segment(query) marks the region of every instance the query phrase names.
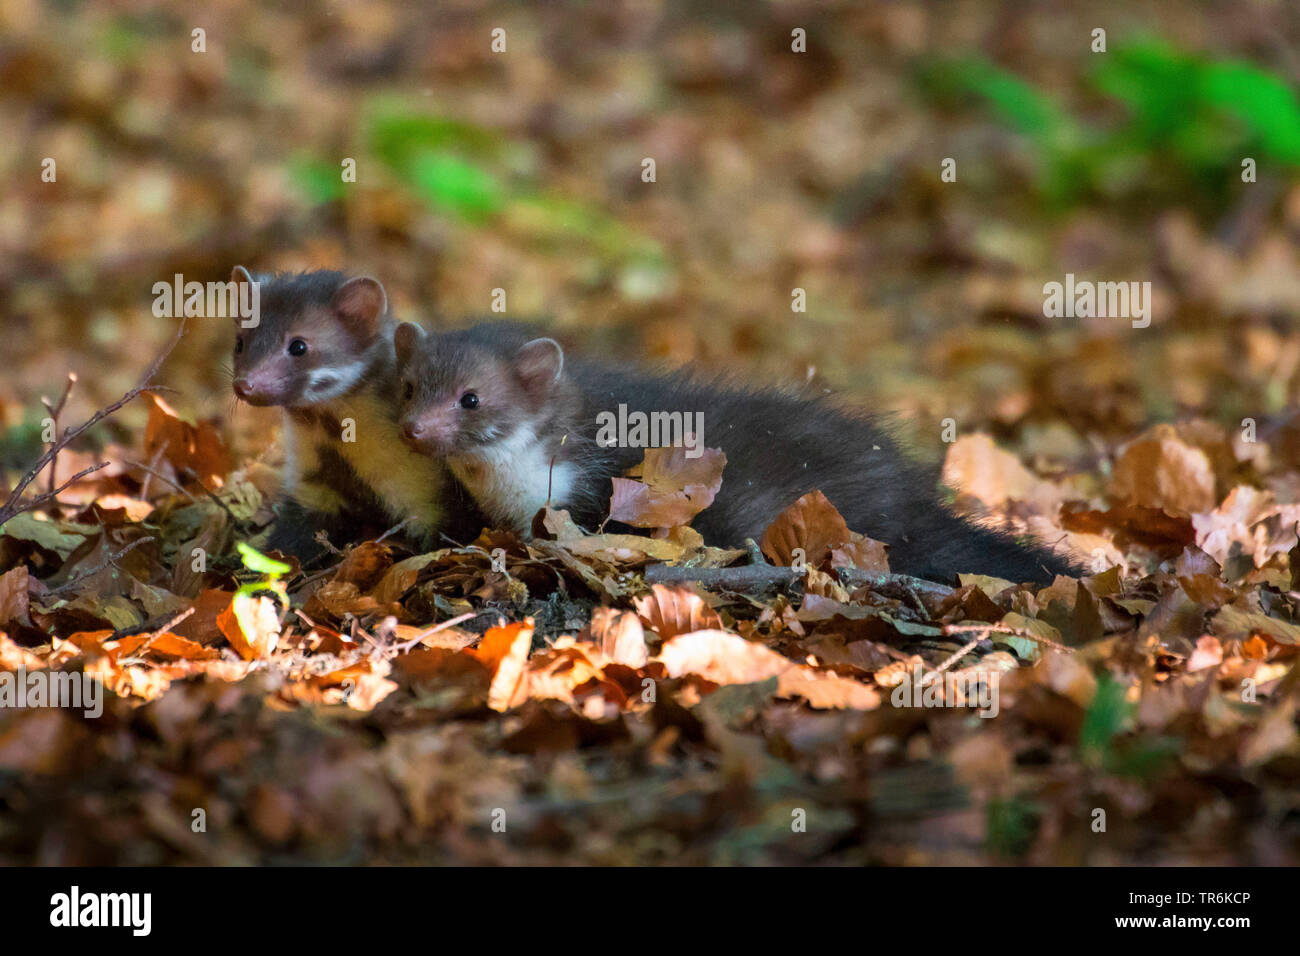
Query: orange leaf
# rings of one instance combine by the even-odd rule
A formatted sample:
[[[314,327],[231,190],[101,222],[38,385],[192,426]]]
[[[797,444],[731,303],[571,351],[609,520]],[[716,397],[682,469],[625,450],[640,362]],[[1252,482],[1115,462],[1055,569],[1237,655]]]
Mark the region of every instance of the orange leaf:
[[[146,426],[144,442],[146,458],[151,462],[159,454],[177,470],[192,473],[206,488],[215,489],[222,487],[224,477],[230,469],[230,461],[216,428],[210,422],[193,425],[180,419],[176,412],[160,396],[149,394],[152,404]]]
[[[533,618],[526,618],[524,622],[489,628],[474,655],[487,666],[492,674],[488,697],[488,705],[494,710],[502,712],[523,702],[526,696],[524,673],[531,646],[534,629]]]
[[[279,623],[276,603],[265,596],[251,597],[245,594],[236,594],[230,605],[217,617],[217,627],[245,661],[267,657],[275,647],[279,636]]]
[[[851,533],[843,517],[819,489],[804,495],[778,515],[764,533],[760,545],[763,553],[776,564],[789,567],[794,563],[795,549],[801,549],[806,563],[814,567],[821,566],[833,549],[851,543]]]

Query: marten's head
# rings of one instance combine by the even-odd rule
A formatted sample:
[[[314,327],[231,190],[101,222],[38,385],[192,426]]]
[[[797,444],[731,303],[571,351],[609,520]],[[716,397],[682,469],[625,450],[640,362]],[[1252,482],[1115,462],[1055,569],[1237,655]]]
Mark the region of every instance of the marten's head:
[[[354,389],[373,365],[377,350],[386,347],[382,339],[388,299],[381,283],[370,277],[347,278],[340,272],[323,270],[305,273],[259,277],[259,314],[247,328],[244,319],[236,319],[233,365],[233,390],[238,397],[252,405],[302,407],[330,401]],[[234,283],[256,281],[244,267],[238,265],[231,274]]]
[[[561,382],[564,358],[560,345],[551,338],[527,338],[519,326],[506,323],[482,325],[466,331],[427,335],[417,326],[404,322],[395,332],[401,407],[401,430],[404,441],[419,451],[446,457],[482,455],[497,443],[510,440],[525,426],[532,425],[546,414]]]

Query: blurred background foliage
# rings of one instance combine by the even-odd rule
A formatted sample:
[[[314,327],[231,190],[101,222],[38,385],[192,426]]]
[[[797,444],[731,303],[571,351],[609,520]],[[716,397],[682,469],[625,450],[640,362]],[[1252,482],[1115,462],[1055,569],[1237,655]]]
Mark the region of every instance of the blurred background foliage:
[[[266,270],[334,266],[381,277],[401,316],[450,325],[487,312],[495,287],[507,290],[508,317],[543,316],[569,337],[610,353],[730,371],[742,378],[789,382],[815,377],[859,401],[902,413],[923,451],[938,456],[940,419],[989,430],[1041,467],[1088,468],[1100,446],[1157,419],[1201,414],[1231,425],[1249,414],[1271,429],[1279,454],[1300,459],[1300,442],[1288,432],[1300,358],[1298,275],[1300,10],[1283,0],[1161,0],[1157,2],[795,2],[627,0],[598,4],[357,0],[314,3],[6,0],[0,12],[0,310],[10,356],[0,386],[5,460],[21,460],[33,442],[39,395],[56,391],[69,367],[82,373],[73,415],[115,397],[173,328],[151,314],[152,284],[178,273],[202,281],[225,278],[235,262]],[[241,451],[257,452],[275,419],[231,403],[225,377],[230,329],[212,319],[199,322],[167,369],[181,411],[220,419]],[[1118,319],[1044,319],[1042,285],[1070,273],[1103,281],[1153,281],[1154,324],[1141,331]],[[58,182],[41,182],[42,158],[56,158]],[[807,30],[807,53],[791,52],[793,29]],[[940,181],[943,159],[956,159],[957,182]],[[793,289],[807,290],[807,312],[791,311]],[[191,51],[193,29],[206,30],[206,53]],[[657,182],[641,181],[644,158],[656,160]],[[491,51],[491,31],[506,30],[506,52]],[[1255,160],[1257,182],[1242,182],[1243,159]],[[1092,52],[1097,27],[1106,30],[1107,52]],[[339,175],[346,159],[356,162],[355,184]],[[138,409],[115,426],[138,426]]]

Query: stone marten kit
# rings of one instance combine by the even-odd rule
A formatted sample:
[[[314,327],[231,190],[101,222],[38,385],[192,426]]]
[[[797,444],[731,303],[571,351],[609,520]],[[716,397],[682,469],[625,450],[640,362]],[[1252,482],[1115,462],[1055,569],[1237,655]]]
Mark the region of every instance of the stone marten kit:
[[[601,414],[678,412],[705,425],[703,443],[723,450],[727,461],[717,497],[692,523],[710,545],[735,546],[760,535],[781,511],[809,491],[821,490],[854,530],[889,544],[892,570],[948,582],[961,572],[980,572],[1024,583],[1075,572],[1068,559],[957,517],[939,501],[937,474],[909,459],[880,422],[811,394],[740,387],[684,371],[654,372],[635,365],[575,358],[554,341],[517,322],[486,322],[460,331],[432,332],[391,317],[383,287],[374,279],[324,271],[262,278],[260,324],[236,330],[233,390],[245,402],[284,408],[286,459],[283,500],[270,544],[283,550],[308,549],[316,527],[340,535],[401,521],[414,544],[427,547],[442,535],[466,542],[485,524],[528,536],[534,515],[545,506],[568,510],[577,523],[592,530],[608,520],[611,481],[641,461],[646,448],[608,442],[597,432]],[[246,271],[236,268],[236,281],[253,281]]]
[[[379,535],[402,522],[405,537],[418,547],[435,546],[442,533],[473,538],[481,528],[478,511],[449,477],[444,462],[413,452],[399,436],[393,331],[397,323],[389,313],[386,292],[377,280],[367,277],[348,278],[336,271],[315,272],[259,277],[260,313],[254,326],[236,321],[233,355],[233,389],[237,397],[251,405],[280,407],[283,411],[284,466],[282,496],[267,546],[306,558],[321,550],[314,537],[319,529],[340,540]],[[237,282],[256,281],[246,269],[236,267],[231,278]]]

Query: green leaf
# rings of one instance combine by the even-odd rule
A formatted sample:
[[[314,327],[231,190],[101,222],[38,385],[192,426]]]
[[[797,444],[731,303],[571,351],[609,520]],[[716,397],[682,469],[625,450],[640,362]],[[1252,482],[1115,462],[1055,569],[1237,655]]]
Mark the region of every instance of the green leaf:
[[[494,177],[485,171],[453,155],[429,151],[414,157],[407,170],[409,181],[427,200],[467,219],[480,219],[498,210],[503,203],[502,187]]]
[[[1111,741],[1121,730],[1132,708],[1127,699],[1127,687],[1113,678],[1109,673],[1105,673],[1098,681],[1095,694],[1086,714],[1080,732],[1079,747],[1084,760],[1096,764],[1104,763],[1110,752]]]
[[[342,167],[329,164],[311,157],[299,157],[289,163],[287,171],[291,182],[305,193],[312,202],[320,204],[339,200],[344,194],[346,185],[342,179]]]
[[[1242,120],[1257,136],[1263,148],[1277,158],[1292,164],[1300,164],[1300,105],[1293,90],[1281,79],[1247,64],[1228,62],[1209,66],[1201,89],[1208,102]]]
[[[246,544],[239,541],[236,545],[242,562],[247,569],[258,573],[274,577],[289,573],[291,569],[289,565],[272,559]]]
[[[1070,120],[1049,98],[1015,75],[984,61],[969,61],[963,69],[968,88],[985,98],[1008,123],[1022,133],[1037,137],[1056,135],[1070,125]]]
[[[501,139],[493,132],[454,119],[424,115],[407,111],[398,106],[380,105],[374,108],[376,115],[370,120],[368,137],[373,150],[380,159],[395,170],[406,168],[420,153],[431,151],[450,152],[484,161],[498,157],[503,147]]]
[[[990,799],[985,807],[986,845],[991,854],[1004,858],[1016,858],[1027,852],[1037,831],[1042,814],[1042,805],[1032,801],[1014,797],[1009,799]]]

